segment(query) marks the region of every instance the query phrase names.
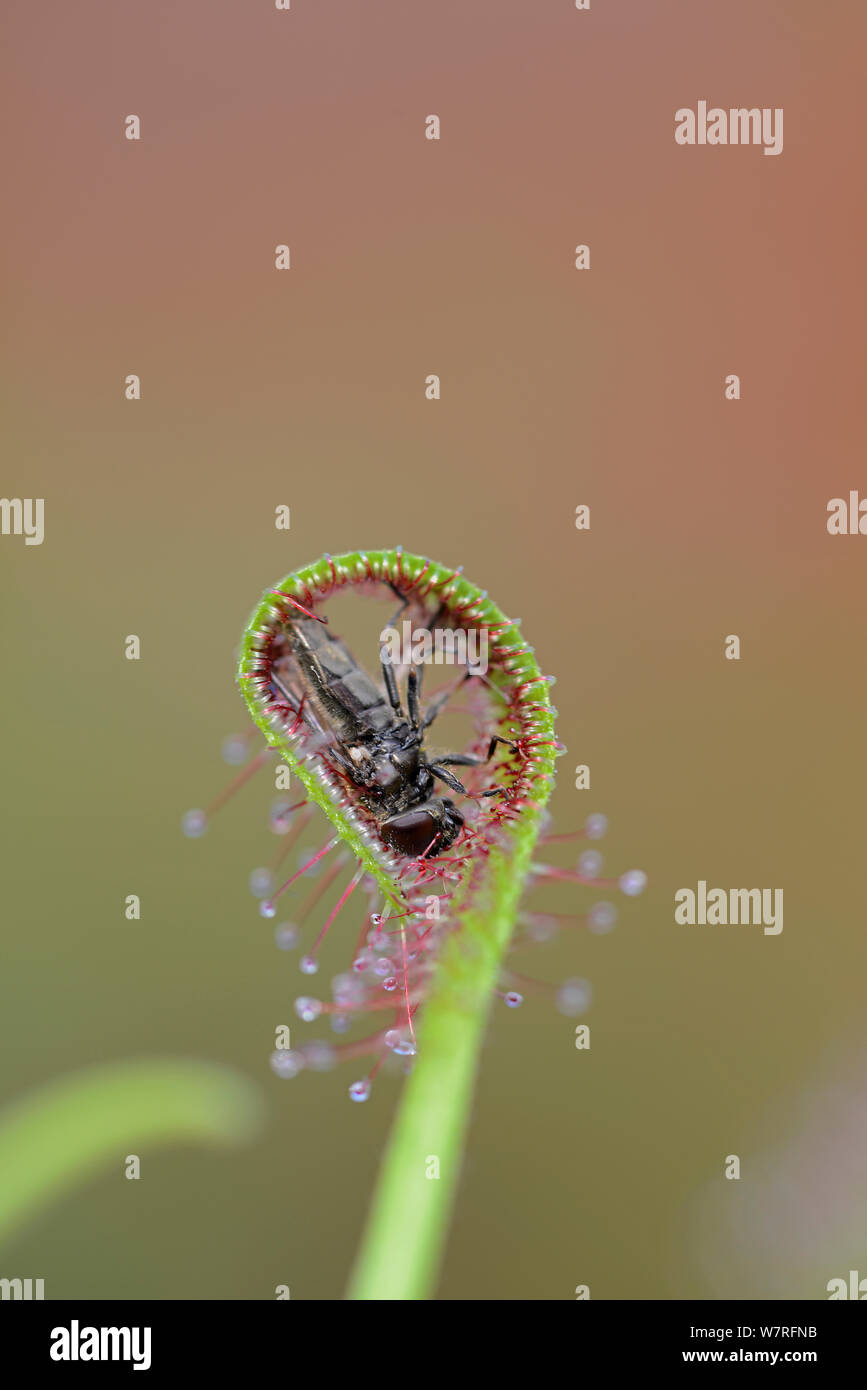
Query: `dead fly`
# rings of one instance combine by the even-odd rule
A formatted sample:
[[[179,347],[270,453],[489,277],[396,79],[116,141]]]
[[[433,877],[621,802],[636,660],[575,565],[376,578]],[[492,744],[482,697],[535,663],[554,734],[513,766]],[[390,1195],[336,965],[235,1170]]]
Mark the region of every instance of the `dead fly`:
[[[281,895],[337,851],[288,920],[275,925],[273,938],[282,952],[306,943],[306,927],[327,901],[333,903],[298,965],[305,977],[318,973],[320,947],[354,893],[367,899],[347,967],[332,978],[330,999],[303,995],[295,1000],[295,1014],[305,1024],[327,1016],[337,1040],[318,1039],[292,1048],[282,1024],[270,1065],[281,1079],[327,1068],[341,1060],[372,1058],[368,1073],[348,1087],[353,1101],[367,1100],[375,1077],[392,1055],[404,1070],[418,1051],[414,1023],[437,978],[441,955],[477,909],[486,911],[501,885],[510,895],[551,883],[639,894],[647,879],[641,870],[607,878],[597,849],[585,849],[574,868],[535,863],[510,851],[541,828],[543,843],[602,838],[606,817],[590,815],[583,831],[552,835],[541,821],[556,759],[565,750],[555,737],[548,687],[554,678],[542,675],[516,620],[510,620],[458,572],[398,549],[326,556],[267,590],[245,628],[237,678],[253,722],[246,735],[227,740],[222,756],[239,768],[231,784],[204,809],[186,812],[182,828],[192,838],[205,834],[212,814],[277,754],[275,790],[287,789],[286,762],[308,792],[294,804],[272,801],[271,829],[282,841],[269,866],[252,871],[249,884],[263,918],[274,918]],[[380,636],[381,681],[365,671],[315,608],[346,590],[378,600],[385,586],[399,597],[402,608]],[[567,900],[565,912],[521,911],[514,945],[547,941],[563,927],[607,933],[617,918],[613,904],[599,901],[585,910]],[[516,972],[504,962],[494,992],[511,1009],[520,1004],[525,990],[556,994],[558,1006],[570,1018],[584,1012],[590,997],[588,981],[575,978],[558,987]],[[454,694],[464,686],[479,697],[467,700],[474,730],[467,752],[437,756],[425,748],[427,733]],[[276,890],[277,869],[301,844],[320,807],[336,831],[320,849],[300,855],[299,864]],[[461,669],[421,705],[422,672],[433,652]],[[410,608],[422,626],[396,643],[395,621]],[[500,743],[510,750],[485,786],[486,772]],[[454,795],[488,798],[474,812],[455,804]],[[361,1019],[370,1019],[372,1032],[343,1038]],[[469,791],[452,771],[466,766]],[[260,734],[267,745],[252,752]]]
[[[360,800],[376,820],[382,838],[392,849],[405,856],[436,855],[449,848],[460,834],[465,819],[452,800],[437,794],[437,780],[456,793],[467,795],[467,789],[448,768],[482,766],[490,760],[499,742],[513,749],[515,745],[495,734],[490,740],[486,758],[457,752],[430,759],[424,749],[425,735],[456,687],[437,695],[423,715],[420,704],[423,666],[411,662],[406,684],[406,714],[402,706],[396,676],[389,652],[384,647],[380,654],[384,694],[354,658],[342,640],[330,634],[323,618],[299,616],[286,619],[282,642],[278,638],[273,647],[270,679],[274,694],[296,708],[322,742],[322,755],[358,788]],[[480,794],[491,797],[503,791],[498,785]],[[440,608],[428,624],[429,632],[442,613]],[[480,673],[468,669],[460,684]]]

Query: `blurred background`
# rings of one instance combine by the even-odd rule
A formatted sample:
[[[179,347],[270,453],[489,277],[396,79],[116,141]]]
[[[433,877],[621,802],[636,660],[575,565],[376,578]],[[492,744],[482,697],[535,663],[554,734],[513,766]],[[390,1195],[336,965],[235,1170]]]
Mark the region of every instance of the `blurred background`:
[[[179,819],[229,780],[219,744],[247,724],[234,682],[234,650],[260,592],[324,551],[396,545],[459,566],[523,625],[555,687],[565,758],[553,806],[558,831],[607,813],[606,869],[645,868],[650,885],[607,936],[574,931],[521,957],[528,974],[592,981],[591,1051],[574,1050],[574,1025],[541,996],[492,1014],[440,1298],[569,1299],[585,1283],[594,1298],[824,1297],[827,1280],[867,1266],[863,881],[863,538],[827,536],[826,502],[863,484],[863,55],[867,12],[855,3],[598,0],[583,14],[568,0],[416,3],[295,0],[287,13],[266,2],[11,4],[4,64],[8,262],[4,495],[46,498],[44,545],[1,540],[4,667],[2,1101],[92,1064],[123,1058],[191,1057],[227,1064],[262,1088],[268,1123],[246,1148],[146,1150],[141,1182],[124,1181],[119,1162],[31,1220],[2,1251],[3,1273],[45,1278],[47,1297],[270,1298],[277,1283],[313,1300],[342,1296],[399,1086],[386,1078],[363,1107],[346,1100],[353,1068],[281,1082],[267,1068],[276,1024],[289,1023],[304,980],[257,913],[247,875],[272,855],[267,786],[248,785],[200,842],[182,838]],[[673,112],[698,103],[785,108],[785,150],[677,147]],[[673,893],[703,878],[713,885],[783,887],[785,930],[676,926]],[[591,902],[566,884],[543,899],[560,912]],[[347,943],[330,941],[325,974],[344,965]],[[574,790],[575,764],[591,765],[591,791]],[[141,895],[141,921],[124,920],[126,894]],[[724,400],[726,374],[740,374],[742,400]],[[591,246],[591,271],[573,269],[576,244]],[[726,1155],[741,1156],[741,1182],[723,1179]],[[276,244],[291,246],[291,271],[274,270]],[[124,660],[124,637],[141,636],[141,661]],[[142,400],[123,399],[127,374],[141,376]],[[729,633],[741,636],[741,662],[722,657]],[[291,531],[274,530],[276,505],[291,506]],[[577,504],[591,506],[591,531],[574,530]],[[141,141],[123,138],[126,115],[141,117]],[[425,377],[441,376],[442,400],[425,400]],[[430,113],[441,117],[440,142],[423,138]]]

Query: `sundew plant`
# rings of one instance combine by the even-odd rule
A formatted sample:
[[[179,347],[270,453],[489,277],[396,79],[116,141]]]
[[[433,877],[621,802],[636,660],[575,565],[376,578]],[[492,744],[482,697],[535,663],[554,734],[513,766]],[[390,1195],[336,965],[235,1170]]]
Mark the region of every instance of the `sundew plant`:
[[[186,813],[184,829],[199,837],[229,792],[277,758],[301,787],[274,803],[270,825],[284,839],[277,861],[252,879],[262,917],[273,920],[314,865],[323,871],[290,922],[275,925],[277,945],[300,950],[300,970],[312,983],[294,1004],[302,1023],[327,1027],[332,1035],[274,1051],[271,1068],[286,1080],[344,1063],[354,1067],[347,1096],[364,1103],[382,1070],[408,1072],[348,1295],[358,1299],[419,1299],[432,1294],[454,1194],[483,1032],[493,1000],[514,1009],[537,983],[509,971],[505,956],[516,935],[537,940],[557,929],[555,915],[521,910],[527,886],[551,877],[635,895],[644,889],[645,874],[634,869],[613,880],[600,877],[601,855],[587,848],[573,870],[533,862],[537,844],[571,837],[551,835],[545,810],[560,753],[549,692],[553,678],[543,674],[519,626],[458,571],[397,548],[325,557],[289,575],[263,596],[244,632],[238,675],[239,688],[264,744],[257,750],[237,739],[230,742],[229,759],[246,761],[235,781],[209,808]],[[329,602],[346,591],[398,605],[393,620],[381,634],[379,681],[372,679],[368,654],[351,653],[328,620]],[[469,714],[471,732],[465,748],[444,754],[431,753],[434,722],[454,700]],[[322,942],[336,924],[348,944],[346,964],[326,993],[314,991]],[[425,662],[442,651],[465,653],[464,662],[432,696],[424,693]],[[320,811],[330,822],[324,842],[287,874],[288,856]],[[557,991],[558,1006],[568,1015],[582,1012],[590,996],[586,981],[572,980]],[[617,915],[611,902],[597,902],[578,919],[604,932]],[[598,839],[607,828],[604,816],[591,816],[576,838]],[[410,636],[408,650],[393,640],[399,630]],[[439,1180],[425,1177],[433,1158]]]

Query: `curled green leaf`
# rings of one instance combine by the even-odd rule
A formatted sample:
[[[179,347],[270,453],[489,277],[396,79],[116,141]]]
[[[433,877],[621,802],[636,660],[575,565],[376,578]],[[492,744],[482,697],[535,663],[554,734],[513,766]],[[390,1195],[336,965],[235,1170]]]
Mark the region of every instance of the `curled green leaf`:
[[[286,625],[299,612],[312,616],[331,595],[349,588],[382,592],[383,585],[424,606],[429,598],[454,626],[484,630],[491,648],[487,683],[492,696],[494,726],[511,741],[517,756],[496,765],[503,794],[483,814],[451,856],[456,882],[449,884],[449,931],[419,1013],[418,1056],[407,1085],[384,1160],[367,1230],[349,1290],[355,1299],[416,1299],[428,1297],[433,1288],[456,1185],[482,1035],[552,785],[556,743],[547,681],[520,631],[485,594],[459,572],[399,549],[328,556],[291,574],[261,600],[245,632],[238,677],[249,711],[269,743],[279,752],[383,894],[384,901],[399,914],[405,904],[406,864],[396,863],[347,800],[346,786],[328,775],[321,758],[295,737],[297,726],[275,703],[270,675],[272,654]],[[431,1181],[427,1169],[434,1158],[440,1175]]]

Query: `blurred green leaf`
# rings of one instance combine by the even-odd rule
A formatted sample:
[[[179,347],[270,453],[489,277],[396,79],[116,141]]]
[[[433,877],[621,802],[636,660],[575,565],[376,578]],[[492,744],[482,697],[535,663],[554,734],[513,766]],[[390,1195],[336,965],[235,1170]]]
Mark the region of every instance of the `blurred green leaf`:
[[[236,1144],[252,1138],[262,1125],[263,1109],[258,1089],[238,1072],[212,1064],[192,1061],[168,1060],[160,1061],[124,1061],[77,1072],[17,1101],[0,1114],[0,1240],[4,1239],[27,1218],[104,1166],[114,1165],[119,1175],[126,1154],[142,1154],[154,1145],[190,1141],[212,1144]]]

